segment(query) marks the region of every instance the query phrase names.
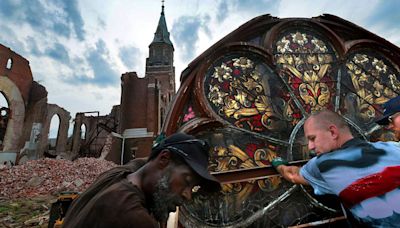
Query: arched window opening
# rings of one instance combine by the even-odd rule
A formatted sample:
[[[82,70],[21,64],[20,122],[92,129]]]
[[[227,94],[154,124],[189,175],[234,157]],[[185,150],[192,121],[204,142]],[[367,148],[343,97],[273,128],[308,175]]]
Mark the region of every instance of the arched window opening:
[[[80,135],[81,139],[85,140],[86,138],[86,134],[87,128],[85,124],[82,124],[80,128]]]
[[[6,97],[3,93],[4,92],[0,91],[0,107],[7,107],[7,108],[9,107],[9,103]]]
[[[55,155],[59,132],[60,124],[60,118],[57,114],[53,116],[50,123],[50,126],[48,138],[48,151],[50,154]]]
[[[3,150],[3,143],[7,127],[10,116],[10,112],[9,105],[8,101],[4,94],[0,91],[0,150]]]
[[[9,70],[11,70],[13,62],[11,58],[10,57],[7,61],[6,68]]]

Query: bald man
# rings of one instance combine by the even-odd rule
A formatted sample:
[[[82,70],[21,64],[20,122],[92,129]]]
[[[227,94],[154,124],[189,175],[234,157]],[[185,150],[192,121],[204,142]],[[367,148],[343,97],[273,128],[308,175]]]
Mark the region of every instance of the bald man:
[[[392,142],[381,142],[371,143],[354,137],[344,119],[339,114],[325,110],[307,117],[304,126],[304,132],[308,142],[308,148],[316,152],[317,156],[308,161],[303,167],[287,166],[287,162],[280,158],[273,159],[272,164],[285,179],[295,184],[312,185],[315,195],[333,194],[338,195],[343,204],[354,216],[359,223],[367,227],[398,227],[400,220],[400,147]]]

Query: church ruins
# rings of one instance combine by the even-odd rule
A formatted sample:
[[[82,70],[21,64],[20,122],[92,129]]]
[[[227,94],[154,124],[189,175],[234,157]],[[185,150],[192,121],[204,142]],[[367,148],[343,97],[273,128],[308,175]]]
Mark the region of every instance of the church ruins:
[[[279,18],[268,15],[259,16],[247,22],[220,40],[191,62],[181,75],[181,86],[175,95],[175,69],[173,64],[174,48],[168,31],[163,7],[154,38],[149,47],[149,56],[146,60],[146,72],[142,78],[132,71],[121,75],[121,103],[115,106],[109,115],[101,116],[97,113],[76,113],[73,134],[69,140],[67,136],[70,113],[56,104],[47,104],[47,90],[34,80],[27,60],[3,45],[0,46],[0,90],[8,104],[1,107],[1,161],[42,158],[47,152],[56,156],[66,152],[71,156],[101,156],[104,150],[108,151],[104,158],[122,164],[136,157],[146,157],[149,153],[154,140],[161,132],[167,135],[180,131],[192,134],[207,141],[212,145],[209,169],[223,181],[223,190],[218,194],[195,198],[192,203],[183,206],[179,213],[179,223],[185,227],[276,227],[341,218],[341,211],[337,204],[330,199],[316,197],[306,188],[288,183],[275,174],[267,176],[270,160],[277,156],[298,162],[309,159],[312,155],[307,149],[303,131],[304,118],[309,113],[326,108],[340,113],[345,118],[357,136],[368,139],[376,125],[373,120],[383,114],[381,104],[400,94],[400,49],[386,40],[348,21],[332,15],[326,15],[310,18]],[[58,139],[53,151],[48,151],[48,140],[49,124],[54,114],[61,118]],[[82,125],[87,133],[82,135]]]

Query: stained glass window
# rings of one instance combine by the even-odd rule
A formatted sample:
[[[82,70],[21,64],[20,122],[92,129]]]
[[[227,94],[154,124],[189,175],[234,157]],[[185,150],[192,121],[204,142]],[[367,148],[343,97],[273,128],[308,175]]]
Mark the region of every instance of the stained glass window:
[[[287,96],[284,115],[293,120],[294,125],[303,117],[303,113],[311,113],[325,108],[333,110],[333,99],[336,93],[335,85],[337,72],[338,70],[336,53],[332,45],[317,33],[306,30],[299,30],[289,30],[278,37],[277,41],[275,42],[274,55],[278,75],[287,83],[289,89],[295,96]]]
[[[262,57],[247,52],[230,54],[218,60],[208,69],[204,83],[205,94],[211,107],[218,116],[230,123],[230,127],[249,132],[260,133],[264,135],[273,137],[277,140],[285,139],[292,128],[282,114],[284,107],[284,97],[288,94],[283,83],[265,62]]]
[[[381,54],[375,50],[369,49],[364,49],[352,52],[347,59],[344,68],[344,74],[341,85],[342,92],[341,101],[341,112],[366,131],[371,128],[374,123],[374,120],[382,114],[382,105],[388,100],[400,94],[400,82],[398,78],[400,74],[390,61]]]
[[[192,202],[184,205],[179,216],[180,222],[186,227],[210,226],[217,227],[231,226],[246,227],[285,227],[340,216],[340,211],[337,198],[313,196],[311,189],[293,185],[287,182],[277,175],[261,176],[244,181],[234,178],[238,172],[260,168],[266,168],[274,157],[281,156],[291,161],[306,160],[313,156],[308,149],[303,128],[305,118],[311,113],[324,109],[336,111],[345,118],[355,136],[368,138],[375,126],[374,120],[382,114],[382,104],[391,98],[400,94],[399,69],[396,58],[377,48],[372,48],[368,42],[359,44],[345,43],[351,41],[351,36],[352,26],[336,24],[328,29],[330,22],[318,27],[318,20],[309,23],[304,20],[291,19],[293,23],[276,23],[277,18],[269,18],[274,24],[266,27],[263,34],[260,25],[254,24],[248,28],[239,28],[240,36],[229,35],[191,64],[184,73],[185,86],[178,93],[175,112],[170,120],[170,129],[177,130],[191,131],[211,145],[209,165],[210,171],[217,173],[231,172],[232,181],[223,185],[223,191],[213,195],[197,195]],[[245,37],[245,31],[252,33],[246,39],[240,40],[236,37]],[[361,35],[355,34],[353,38],[358,40]],[[263,25],[270,24],[265,21],[258,21]],[[347,32],[343,36],[343,26]]]

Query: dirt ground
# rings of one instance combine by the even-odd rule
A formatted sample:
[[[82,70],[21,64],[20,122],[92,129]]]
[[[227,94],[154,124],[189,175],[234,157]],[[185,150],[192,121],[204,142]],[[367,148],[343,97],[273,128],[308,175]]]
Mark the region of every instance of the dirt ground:
[[[47,196],[39,196],[34,198],[26,199],[12,199],[0,198],[0,227],[47,227],[48,225],[50,208],[52,203],[56,201],[57,197],[49,195]]]
[[[117,165],[104,159],[88,158],[80,158],[74,161],[59,159],[49,159],[44,159],[28,161],[24,164],[8,167],[4,166],[0,168],[0,227],[47,227],[48,225],[50,211],[52,203],[57,201],[59,193],[64,192],[83,192],[96,179],[99,174]]]

